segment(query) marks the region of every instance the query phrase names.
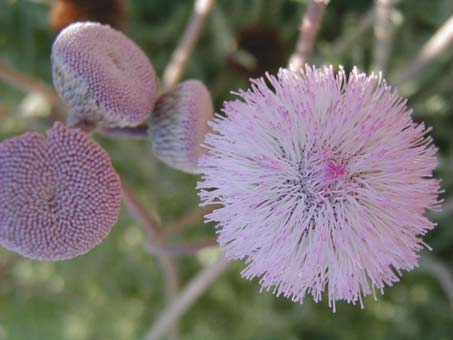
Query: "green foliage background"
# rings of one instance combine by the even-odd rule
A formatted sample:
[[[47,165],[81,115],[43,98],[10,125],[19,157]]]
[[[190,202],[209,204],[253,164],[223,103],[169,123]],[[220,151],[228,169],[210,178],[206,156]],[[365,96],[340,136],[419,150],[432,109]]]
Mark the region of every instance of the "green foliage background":
[[[53,263],[32,261],[20,258],[5,250],[0,250],[0,339],[28,340],[79,339],[140,339],[165,305],[164,282],[158,262],[144,251],[144,232],[124,210],[118,223],[106,241],[89,253],[71,261]],[[376,303],[371,297],[365,300],[366,309],[338,302],[336,315],[328,307],[326,301],[316,304],[308,297],[302,306],[260,291],[257,282],[242,281],[239,274],[244,264],[237,263],[211,287],[181,320],[181,339],[295,340],[300,339],[429,339],[444,340],[453,339],[453,310],[446,291],[432,269],[440,267],[451,272],[453,267],[453,205],[444,212],[430,215],[440,224],[426,239],[434,251],[423,251],[421,268],[405,274],[399,284],[386,290]],[[279,49],[261,42],[259,60],[268,56],[284,65],[294,45],[300,18],[306,7],[306,1],[274,0],[219,0],[207,23],[206,28],[189,64],[185,77],[202,79],[215,93],[216,110],[220,111],[223,100],[233,97],[228,91],[247,86],[247,77],[232,65],[231,59],[240,60],[243,53],[234,52],[239,32],[246,30],[266,30],[278,37]],[[97,140],[108,150],[118,171],[137,191],[142,201],[164,221],[170,222],[198,204],[195,188],[197,178],[171,170],[153,158],[145,141],[113,140],[96,136]],[[433,135],[440,149],[438,175],[443,179],[444,199],[450,203],[453,177],[452,47],[399,90],[408,98],[416,120],[423,120],[433,127]],[[48,4],[44,1],[0,0],[0,57],[11,66],[51,84],[49,52],[55,34],[48,25]],[[193,1],[145,0],[130,0],[126,31],[149,55],[157,71],[161,74],[190,16]],[[365,71],[371,68],[373,33],[369,30],[344,52],[336,53],[335,41],[355,31],[359,17],[371,7],[373,1],[351,0],[332,0],[328,7],[312,62],[342,64],[348,69],[355,64]],[[396,73],[411,62],[423,44],[452,13],[452,0],[401,0],[397,5],[400,15],[387,77],[391,81]],[[25,93],[0,80],[0,140],[31,130],[43,131],[52,123],[49,117],[27,117],[19,113]],[[176,259],[184,283],[204,266],[209,252],[196,257]],[[215,235],[213,225],[205,225],[187,232],[182,238],[191,239]],[[273,63],[268,71],[276,71],[278,64]]]

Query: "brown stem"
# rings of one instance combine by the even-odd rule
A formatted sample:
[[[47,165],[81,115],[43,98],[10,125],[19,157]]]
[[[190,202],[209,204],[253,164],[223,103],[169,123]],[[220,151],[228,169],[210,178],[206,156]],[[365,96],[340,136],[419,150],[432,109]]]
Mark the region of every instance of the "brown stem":
[[[309,60],[321,23],[325,10],[326,4],[326,0],[312,0],[304,16],[303,16],[300,28],[300,32],[294,53],[291,56],[289,62],[289,67],[294,70],[299,70]]]
[[[67,122],[67,126],[71,128],[76,128],[80,129],[86,133],[90,133],[95,130],[96,126],[95,122],[83,119],[79,120],[73,120],[69,119]],[[71,115],[69,112],[68,116],[71,117]]]
[[[165,308],[158,319],[152,326],[144,339],[151,340],[158,340],[165,336],[170,328],[197,300],[205,291],[229,266],[229,262],[222,255],[218,260],[202,270],[189,282],[181,293],[174,299],[172,303]]]
[[[11,83],[24,90],[29,91],[33,91],[38,92],[45,96],[46,98],[51,104],[54,109],[52,113],[55,119],[63,121],[65,118],[63,112],[66,112],[66,107],[60,98],[53,89],[46,84],[27,75],[7,65],[4,61],[0,60],[0,78],[1,78]]]
[[[206,18],[214,4],[214,0],[195,0],[192,17],[177,47],[173,53],[171,59],[164,72],[163,77],[163,90],[164,92],[173,87],[181,78],[184,72],[190,56],[200,36],[206,20]]]
[[[453,44],[453,16],[451,16],[433,35],[424,45],[414,61],[397,75],[393,83],[398,86],[412,79],[418,75],[420,71]]]

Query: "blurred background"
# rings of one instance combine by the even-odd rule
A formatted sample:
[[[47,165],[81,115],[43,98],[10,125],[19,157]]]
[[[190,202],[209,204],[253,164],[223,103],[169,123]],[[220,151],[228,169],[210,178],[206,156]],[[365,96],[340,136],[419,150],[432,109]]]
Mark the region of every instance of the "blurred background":
[[[300,339],[427,339],[446,340],[453,339],[453,198],[450,193],[453,185],[453,83],[452,24],[447,32],[450,37],[439,52],[420,66],[420,53],[429,53],[438,46],[434,44],[423,50],[424,45],[453,14],[453,2],[449,0],[392,0],[384,47],[376,51],[375,2],[360,0],[333,0],[328,4],[311,60],[315,64],[344,65],[348,71],[354,65],[365,71],[382,69],[389,82],[398,86],[414,111],[414,118],[432,126],[435,143],[440,149],[437,176],[443,179],[444,211],[429,214],[440,225],[424,239],[434,250],[423,250],[420,268],[404,275],[401,282],[386,290],[376,303],[371,297],[365,300],[365,310],[340,302],[334,315],[325,300],[317,305],[308,297],[302,306],[260,291],[258,283],[240,279],[241,263],[234,263],[182,317],[179,327],[179,339],[295,340]],[[90,253],[70,261],[52,263],[27,260],[0,248],[0,339],[28,340],[141,339],[166,305],[165,282],[159,262],[144,250],[146,232],[124,209],[111,235]],[[162,74],[191,16],[193,1],[145,0],[115,1],[0,0],[0,141],[30,130],[45,131],[60,113],[50,97],[31,90],[29,78],[19,79],[15,72],[51,86],[50,51],[52,42],[60,29],[75,19],[109,23],[125,32],[144,49],[152,61],[158,74]],[[207,19],[203,33],[189,61],[183,78],[198,78],[207,84],[214,98],[216,111],[220,111],[223,101],[232,98],[230,91],[248,86],[248,79],[286,65],[296,41],[301,18],[309,1],[281,0],[217,0]],[[195,188],[197,177],[172,170],[153,158],[147,141],[115,140],[97,135],[95,139],[108,150],[120,175],[133,188],[144,205],[164,223],[172,223],[196,206],[198,201]],[[195,256],[175,258],[182,286],[215,256],[216,249],[206,249]],[[194,227],[177,236],[173,241],[202,239],[215,236],[214,227],[194,220]]]

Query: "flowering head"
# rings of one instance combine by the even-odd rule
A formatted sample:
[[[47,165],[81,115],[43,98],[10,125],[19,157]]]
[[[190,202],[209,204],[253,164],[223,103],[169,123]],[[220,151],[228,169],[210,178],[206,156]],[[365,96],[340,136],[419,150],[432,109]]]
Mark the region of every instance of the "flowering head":
[[[142,50],[133,42],[122,33],[113,29],[109,26],[96,23],[85,22],[72,24],[64,29],[58,36],[53,44],[51,56],[54,85],[59,95],[66,101],[70,108],[69,124],[73,126],[84,126],[123,127],[140,125],[149,115],[154,106],[157,95],[157,79],[152,65]]]
[[[213,104],[209,91],[203,83],[197,80],[187,80],[179,84],[173,89],[159,98],[151,118],[150,131],[151,135],[153,152],[161,161],[174,168],[183,171],[191,173],[197,173],[198,158],[203,154],[204,150],[201,145],[208,129],[208,121],[213,115]]]
[[[56,123],[47,135],[36,133],[27,133],[19,137],[10,139],[0,144],[0,245],[29,258],[44,260],[59,260],[72,258],[85,253],[102,241],[109,233],[116,221],[119,214],[121,198],[121,188],[119,178],[113,168],[108,154],[79,129],[67,129],[60,123]]]
[[[237,93],[242,99],[224,103],[225,117],[219,116],[210,124],[215,133],[206,135],[205,143],[210,152],[199,160],[203,180],[198,184],[203,204],[222,203],[223,207],[212,212],[207,219],[218,224],[218,239],[230,259],[245,259],[247,266],[242,274],[247,278],[259,277],[262,288],[299,302],[309,293],[318,302],[326,290],[331,307],[338,300],[362,304],[362,298],[398,281],[402,270],[410,270],[417,266],[418,252],[425,246],[421,237],[435,226],[425,215],[426,210],[438,208],[439,181],[431,176],[436,165],[435,148],[425,126],[414,122],[404,100],[389,86],[375,75],[366,76],[355,68],[348,77],[342,68],[336,75],[332,67],[312,68],[307,66],[302,72],[281,70],[277,76],[254,80],[250,89]]]

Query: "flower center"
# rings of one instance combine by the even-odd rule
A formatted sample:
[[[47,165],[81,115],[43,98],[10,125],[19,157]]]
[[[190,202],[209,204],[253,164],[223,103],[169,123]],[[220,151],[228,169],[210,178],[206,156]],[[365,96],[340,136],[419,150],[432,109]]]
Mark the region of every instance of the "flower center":
[[[325,165],[321,173],[321,180],[324,186],[328,186],[333,184],[345,177],[346,172],[346,169],[344,165],[336,163],[335,161],[329,160]]]

